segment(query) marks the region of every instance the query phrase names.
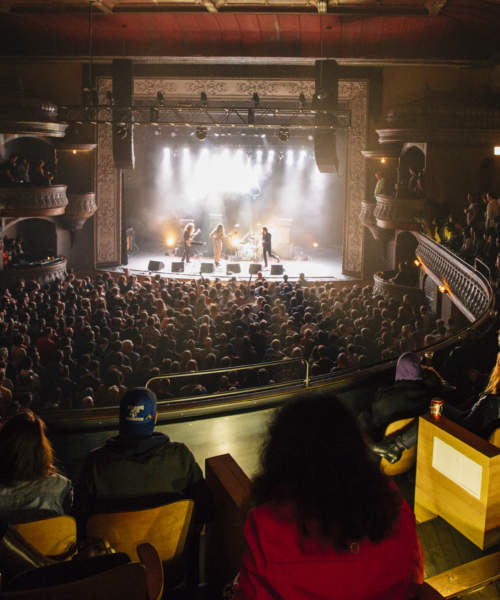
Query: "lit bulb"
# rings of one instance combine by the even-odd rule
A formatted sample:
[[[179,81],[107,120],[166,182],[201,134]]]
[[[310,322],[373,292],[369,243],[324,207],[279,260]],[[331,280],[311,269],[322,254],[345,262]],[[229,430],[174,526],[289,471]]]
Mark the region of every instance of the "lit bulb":
[[[386,161],[385,157],[384,159],[383,157],[381,160],[382,163],[385,163]]]
[[[73,150],[73,154],[76,154],[77,151],[75,150]]]
[[[174,238],[170,237],[167,241],[167,245],[170,246],[174,245],[175,241]]]
[[[414,262],[414,264],[418,267],[420,264],[419,260],[417,258]]]
[[[314,246],[312,247],[316,247],[314,248],[318,247],[318,243],[316,242],[315,241],[312,245]]]

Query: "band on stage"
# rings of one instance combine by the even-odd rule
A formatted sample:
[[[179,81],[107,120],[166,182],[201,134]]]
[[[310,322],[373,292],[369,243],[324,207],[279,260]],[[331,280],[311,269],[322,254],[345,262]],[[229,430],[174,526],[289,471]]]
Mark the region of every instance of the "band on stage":
[[[233,245],[235,253],[235,258],[242,260],[258,260],[263,259],[266,269],[268,266],[268,257],[275,259],[279,264],[280,258],[272,252],[272,235],[266,226],[262,226],[261,233],[256,235],[252,227],[248,232],[241,240]],[[237,227],[228,233],[225,232],[224,224],[219,223],[210,234],[213,243],[214,261],[216,267],[220,266],[220,262],[222,257],[223,243],[226,239],[231,241],[232,236],[237,235]],[[200,233],[200,229],[195,231],[195,222],[190,222],[185,227],[183,232],[184,248],[182,262],[190,263],[192,244],[199,244],[193,240]]]

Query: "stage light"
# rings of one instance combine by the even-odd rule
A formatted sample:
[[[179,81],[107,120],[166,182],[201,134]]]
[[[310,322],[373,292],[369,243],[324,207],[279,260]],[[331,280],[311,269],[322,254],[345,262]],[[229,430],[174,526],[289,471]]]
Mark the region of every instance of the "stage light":
[[[495,148],[494,146],[494,155],[499,156],[500,154],[500,146],[496,146]]]
[[[161,91],[158,91],[156,97],[158,105],[158,106],[163,107],[164,105],[164,97]]]
[[[202,106],[203,107],[207,107],[207,95],[203,90],[200,95],[200,99]]]
[[[280,151],[279,154],[279,160],[283,160],[284,156],[284,152],[282,151]]]
[[[167,246],[171,247],[172,246],[175,244],[175,239],[171,237],[170,236],[167,240]]]
[[[76,154],[78,152],[75,150],[73,150],[73,154]]]
[[[239,236],[235,235],[233,235],[231,241],[232,245],[234,246],[238,246],[240,244],[240,240]]]
[[[289,138],[290,132],[288,128],[281,127],[279,131],[278,137],[281,142],[287,142]]]
[[[252,157],[253,153],[254,152],[250,149],[249,148],[246,152],[247,157],[250,158]]]
[[[257,92],[254,92],[252,97],[253,105],[254,108],[260,108],[260,101],[259,96]]]
[[[386,161],[385,157],[384,159],[383,157],[381,160],[381,163],[385,163]]]
[[[170,133],[171,137],[176,137],[176,135],[177,135],[175,131],[174,131]]]
[[[311,135],[309,135],[308,138],[309,141],[313,141],[314,139],[315,138]]]
[[[116,131],[116,137],[119,139],[125,139],[127,136],[127,126],[125,125],[119,125]]]
[[[266,134],[260,134],[262,135],[259,137],[264,138],[266,137]]]
[[[173,152],[173,157],[178,157],[179,153],[178,149],[174,149]]]
[[[317,248],[318,247],[318,243],[316,242],[315,242],[311,245],[313,245],[313,247]]]
[[[304,93],[301,92],[299,95],[299,107],[300,109],[304,109],[305,108],[306,100]]]
[[[196,136],[199,141],[203,141],[206,139],[207,135],[207,128],[205,127],[197,127],[196,134]]]
[[[161,135],[161,129],[158,127],[159,128],[155,128],[154,133],[155,136],[157,136]]]

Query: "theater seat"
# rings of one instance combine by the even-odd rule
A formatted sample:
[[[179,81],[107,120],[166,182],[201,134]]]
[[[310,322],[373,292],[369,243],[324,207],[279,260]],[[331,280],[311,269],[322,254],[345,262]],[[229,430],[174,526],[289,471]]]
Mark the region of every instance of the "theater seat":
[[[146,581],[146,571],[144,565],[137,563],[129,563],[114,569],[77,581],[60,585],[43,588],[12,592],[0,593],[0,600],[58,600],[148,600]]]
[[[417,444],[416,444],[411,448],[404,451],[401,458],[398,462],[391,464],[383,458],[381,461],[380,468],[389,476],[395,476],[404,473],[412,468],[416,464]],[[383,442],[388,441],[400,435],[412,425],[416,418],[410,418],[396,421],[389,424],[386,429]]]
[[[69,560],[73,554],[77,552],[77,544],[76,523],[74,518],[69,516],[60,516],[21,524],[14,524],[13,527],[33,546],[41,553],[47,556],[61,560]]]
[[[112,548],[118,552],[124,552],[134,561],[140,560],[137,553],[137,545],[144,543],[150,543],[155,547],[162,563],[164,572],[165,588],[183,579],[186,571],[186,544],[192,519],[194,504],[193,500],[183,500],[152,509],[128,512],[101,514],[90,517],[87,523],[87,536],[91,538],[99,538],[107,540]]]

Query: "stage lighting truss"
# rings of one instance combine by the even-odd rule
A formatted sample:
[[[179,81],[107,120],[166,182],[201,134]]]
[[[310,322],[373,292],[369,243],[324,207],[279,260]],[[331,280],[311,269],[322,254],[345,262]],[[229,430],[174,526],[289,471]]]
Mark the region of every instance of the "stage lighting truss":
[[[224,127],[242,128],[299,129],[349,129],[351,114],[349,110],[339,110],[332,113],[322,113],[313,109],[299,108],[264,107],[250,108],[222,106],[218,107],[195,107],[165,106],[160,105],[153,106],[112,107],[108,105],[88,106],[61,106],[59,115],[61,123],[76,124],[89,123],[101,125],[109,125],[118,123],[124,125],[131,123],[135,125],[205,127],[209,128]],[[318,125],[314,122],[321,122],[321,115],[329,116],[327,125]]]

